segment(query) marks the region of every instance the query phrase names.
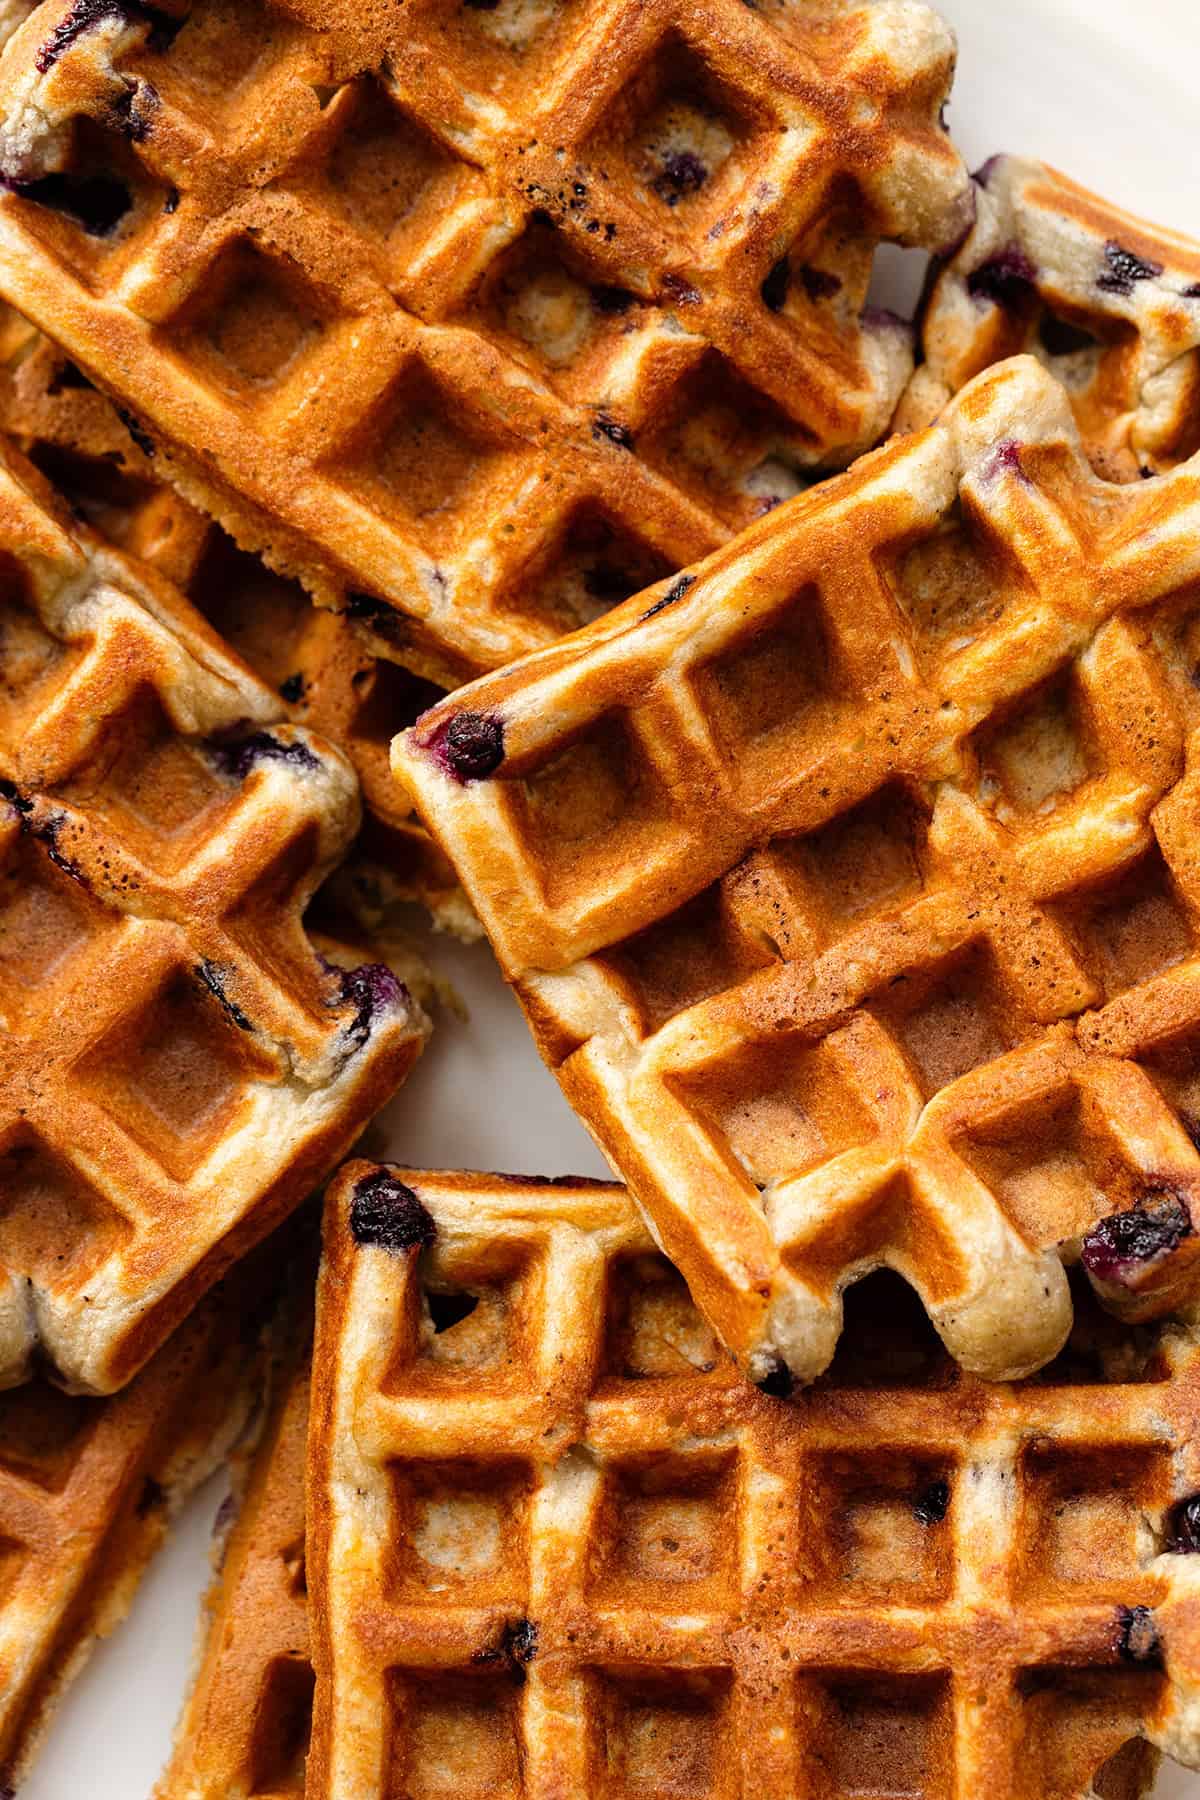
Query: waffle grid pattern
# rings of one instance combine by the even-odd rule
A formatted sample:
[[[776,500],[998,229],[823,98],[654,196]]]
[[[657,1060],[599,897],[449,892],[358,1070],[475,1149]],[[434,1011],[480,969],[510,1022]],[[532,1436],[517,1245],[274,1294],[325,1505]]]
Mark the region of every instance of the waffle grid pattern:
[[[394,766],[452,859],[568,1095],[631,1187],[722,1338],[763,1379],[783,1361],[808,1380],[833,1356],[843,1286],[883,1261],[914,1283],[955,1356],[980,1373],[1018,1376],[1054,1355],[1070,1323],[1064,1258],[1100,1218],[1160,1193],[1196,1212],[1197,787],[1186,757],[1195,723],[1196,470],[1126,489],[1098,482],[1082,459],[1064,395],[1027,359],[981,376],[930,431],[895,443],[664,590],[651,590],[585,634],[452,696],[394,746]],[[1167,1309],[1193,1277],[1192,1233],[1173,1253],[1119,1272],[1104,1297],[1129,1319]],[[504,754],[490,779],[463,779],[453,767],[453,719],[481,719]]]
[[[345,750],[358,776],[366,815],[353,860],[353,884],[390,901],[417,901],[443,927],[469,939],[479,933],[447,861],[404,804],[387,770],[390,738],[438,698],[441,691],[395,664],[380,662],[348,620],[315,607],[301,586],[275,575],[163,482],[152,457],[137,445],[111,402],[88,382],[65,356],[10,308],[0,318],[0,428],[37,465],[74,509],[108,541],[148,564],[179,587],[206,620],[277,696],[273,714],[316,731]]]
[[[1084,1349],[1035,1383],[997,1388],[955,1371],[922,1321],[878,1294],[863,1319],[875,1357],[845,1363],[785,1408],[738,1380],[619,1188],[387,1170],[429,1220],[421,1254],[354,1238],[351,1209],[363,1183],[378,1192],[380,1169],[361,1163],[344,1169],[328,1195],[313,1412],[309,1537],[319,1686],[308,1794],[699,1795],[906,1793],[932,1800],[988,1791],[1046,1799],[1148,1791],[1155,1763],[1141,1736],[1185,1744],[1191,1730],[1195,1559],[1158,1553],[1171,1500],[1195,1481],[1196,1351],[1184,1333],[1150,1331],[1101,1392]],[[1131,1618],[1157,1648],[1130,1648]]]
[[[274,9],[200,2],[173,38],[114,12],[72,31],[68,0],[49,0],[8,46],[3,74],[5,174],[20,187],[0,204],[0,280],[9,298],[141,416],[182,487],[329,602],[372,623],[381,649],[444,679],[506,662],[714,546],[825,463],[844,461],[883,433],[912,363],[906,329],[863,310],[874,249],[883,236],[936,245],[959,235],[971,203],[961,166],[937,120],[954,61],[947,30],[920,4],[744,8],[737,0],[618,0],[552,9],[524,0],[479,10],[440,0],[406,10],[402,31],[365,21],[313,32]],[[76,187],[81,176],[103,180],[113,219]]]
[[[974,228],[934,280],[920,320],[923,357],[896,416],[899,429],[926,425],[950,396],[987,366],[1025,350],[1035,355],[1067,388],[1089,458],[1105,478],[1122,481],[1167,471],[1200,449],[1200,243],[1123,213],[1047,166],[1003,155],[990,160],[978,174],[978,209]]]
[[[69,1384],[107,1390],[127,1379],[225,1266],[299,1201],[401,1079],[422,1044],[425,1024],[387,970],[322,965],[300,922],[309,899],[346,849],[359,818],[353,772],[329,744],[290,725],[255,728],[277,711],[268,692],[224,649],[174,589],[104,545],[83,525],[68,525],[35,471],[10,454],[0,477],[2,683],[0,690],[0,951],[0,1168],[5,1195],[0,1341],[7,1380],[19,1378],[36,1346]]]

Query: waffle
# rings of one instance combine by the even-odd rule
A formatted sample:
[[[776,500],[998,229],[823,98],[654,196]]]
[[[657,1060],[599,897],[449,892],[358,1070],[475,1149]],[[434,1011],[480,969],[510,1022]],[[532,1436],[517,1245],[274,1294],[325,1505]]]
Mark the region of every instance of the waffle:
[[[536,647],[724,541],[734,529],[883,434],[912,364],[909,328],[865,306],[872,258],[881,238],[935,246],[959,239],[970,217],[970,185],[938,119],[954,64],[951,33],[918,1],[611,0],[553,8],[539,0],[419,0],[403,9],[203,1],[174,13],[49,0],[10,41],[0,75],[0,289],[133,412],[171,478],[250,547],[373,630],[377,648],[445,684]]]
[[[124,1618],[140,1577],[183,1503],[234,1440],[246,1417],[258,1369],[247,1283],[239,1272],[227,1289],[217,1289],[121,1395],[104,1399],[69,1396],[40,1379],[0,1398],[0,1532],[3,1538],[4,1586],[0,1610],[0,1787],[12,1794],[40,1744],[49,1715],[97,1642]]]
[[[977,174],[978,206],[975,227],[933,280],[921,321],[924,356],[896,417],[899,428],[916,428],[930,421],[950,395],[989,365],[1019,352],[1032,352],[1064,383],[1089,456],[1100,474],[1119,482],[1168,471],[1200,449],[1200,243],[1127,215],[1045,165],[1000,155]]]
[[[387,747],[392,735],[439,697],[441,691],[392,663],[380,664],[350,621],[314,608],[300,585],[278,577],[166,484],[115,409],[61,352],[11,309],[0,309],[0,426],[52,481],[77,512],[109,540],[151,565],[175,583],[279,698],[273,710],[332,739],[348,755],[359,778],[366,813],[349,875],[337,885],[354,887],[345,912],[381,914],[383,902],[418,902],[439,926],[469,940],[480,932],[446,859],[403,806],[387,771]]]
[[[359,809],[350,765],[325,741],[289,724],[275,725],[276,700],[221,643],[175,589],[65,516],[33,467],[6,451],[0,469],[0,1095],[0,1381],[21,1379],[35,1350],[65,1384],[107,1392],[129,1378],[214,1279],[319,1181],[401,1080],[421,1047],[427,1024],[390,971],[326,942],[322,961],[300,924],[307,902],[353,838]]]
[[[1083,458],[1064,393],[1035,361],[1023,357],[976,379],[927,432],[898,440],[759,525],[694,571],[637,598],[588,631],[452,696],[394,744],[394,766],[452,859],[526,1010],[541,1050],[729,1348],[772,1388],[814,1377],[834,1354],[843,1287],[883,1262],[915,1284],[951,1351],[977,1374],[1018,1377],[1054,1355],[1070,1324],[1065,1261],[1081,1254],[1111,1307],[1134,1321],[1168,1309],[1197,1281],[1200,1174],[1197,774],[1187,758],[1198,702],[1200,469],[1126,487],[1100,482]]]
[[[1033,1383],[998,1387],[954,1370],[904,1285],[886,1274],[860,1290],[862,1328],[821,1383],[783,1406],[740,1381],[618,1187],[488,1176],[420,1174],[358,1162],[340,1173],[327,1200],[310,1441],[309,1566],[317,1685],[308,1800],[445,1795],[711,1796],[992,1795],[997,1800],[1131,1800],[1150,1791],[1157,1743],[1196,1761],[1199,1570],[1188,1520],[1199,1479],[1200,1359],[1194,1339],[1176,1326],[1125,1331],[1100,1315],[1080,1324],[1070,1353]]]
[[[309,1657],[304,1541],[304,1494],[312,1308],[311,1272],[302,1307],[294,1300],[276,1336],[276,1366],[269,1414],[255,1448],[243,1490],[234,1502],[228,1535],[220,1542],[220,1566],[205,1606],[203,1649],[194,1685],[180,1720],[173,1757],[154,1793],[156,1800],[303,1800],[314,1674]]]

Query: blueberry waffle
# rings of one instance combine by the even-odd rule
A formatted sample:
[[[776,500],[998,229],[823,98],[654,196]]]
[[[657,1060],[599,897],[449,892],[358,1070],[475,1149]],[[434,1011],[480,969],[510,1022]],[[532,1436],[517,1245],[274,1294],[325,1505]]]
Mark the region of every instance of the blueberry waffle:
[[[0,71],[0,289],[120,400],[172,479],[248,544],[372,630],[377,648],[446,684],[542,644],[722,542],[743,523],[882,436],[913,363],[909,328],[865,305],[873,255],[881,239],[944,247],[970,223],[970,185],[938,119],[954,66],[952,35],[919,0],[768,0],[603,0],[599,2],[416,0],[403,8],[201,1],[173,7],[47,0],[9,42]]]
[[[1084,1299],[1070,1349],[1035,1382],[993,1386],[954,1369],[904,1285],[886,1274],[858,1289],[859,1327],[821,1383],[784,1405],[741,1382],[618,1187],[423,1173],[358,1162],[341,1172],[327,1199],[310,1440],[308,1562],[317,1682],[308,1800],[383,1800],[384,1796],[720,1797],[991,1796],[993,1800],[1135,1800],[1150,1790],[1159,1744],[1197,1762],[1199,1549],[1200,1365],[1194,1338],[1178,1327],[1117,1328]]]
[[[107,1392],[129,1378],[228,1263],[273,1226],[325,1174],[404,1076],[423,1043],[426,1023],[390,970],[327,943],[319,956],[300,922],[308,901],[350,844],[360,816],[354,772],[331,744],[278,718],[278,700],[219,641],[174,587],[70,518],[34,468],[6,450],[0,473],[0,975],[0,1381],[19,1380],[35,1351],[66,1385]]]
[[[285,1303],[275,1333],[270,1405],[261,1433],[218,1520],[218,1571],[205,1605],[203,1648],[192,1690],[180,1719],[172,1759],[155,1790],[154,1800],[303,1800],[314,1674],[309,1660],[304,1515],[312,1297],[310,1269],[308,1288]]]
[[[928,423],[948,397],[991,363],[1026,350],[1037,356],[1066,387],[1088,455],[1100,473],[1118,482],[1167,471],[1200,449],[1200,243],[1127,215],[1045,165],[999,155],[979,170],[976,225],[932,282],[921,322],[924,357],[899,410],[896,425],[908,429]]]
[[[69,1396],[40,1379],[0,1398],[0,1534],[3,1540],[4,1582],[0,1608],[0,1791],[10,1795],[38,1749],[50,1714],[100,1638],[107,1636],[125,1615],[145,1566],[162,1543],[178,1510],[238,1436],[253,1401],[260,1365],[246,1306],[256,1297],[241,1273],[211,1295],[122,1394],[104,1399]]]
[[[75,511],[111,541],[147,562],[179,586],[225,640],[277,694],[276,712],[333,740],[355,764],[365,809],[364,824],[339,891],[353,886],[344,909],[358,917],[369,907],[377,916],[393,902],[416,901],[425,907],[438,925],[468,939],[480,933],[448,863],[404,805],[387,771],[387,751],[391,736],[441,695],[441,690],[374,656],[353,624],[338,615],[316,609],[300,585],[275,575],[161,479],[154,459],[136,441],[114,407],[61,352],[11,309],[0,309],[0,426],[54,483]]]
[[[456,866],[547,1059],[727,1346],[770,1392],[815,1377],[835,1353],[844,1287],[882,1263],[913,1282],[952,1353],[976,1374],[1016,1378],[1053,1357],[1070,1327],[1066,1263],[1080,1257],[1106,1303],[1126,1321],[1167,1312],[1200,1278],[1200,783],[1191,749],[1200,720],[1200,464],[1126,487],[1103,482],[1084,459],[1066,395],[1034,359],[1017,358],[976,379],[929,430],[894,442],[742,535],[737,543],[566,641],[449,697],[394,744],[394,767]]]

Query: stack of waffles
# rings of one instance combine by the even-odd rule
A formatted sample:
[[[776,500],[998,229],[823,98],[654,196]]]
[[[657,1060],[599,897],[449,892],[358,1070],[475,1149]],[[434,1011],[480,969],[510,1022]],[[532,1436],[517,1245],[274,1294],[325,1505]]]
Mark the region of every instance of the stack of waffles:
[[[923,0],[75,0],[0,10],[0,1372],[0,1790],[14,1794],[70,1675],[121,1615],[175,1512],[218,1464],[230,1470],[194,1673],[157,1800],[867,1800],[1144,1800],[1163,1752],[1200,1769],[1200,246],[1118,211],[1044,165],[1004,155],[968,178],[944,125],[955,44]],[[429,1031],[412,911],[495,954],[545,1060],[622,1183],[413,1170],[400,1109],[382,1161],[341,1159],[403,1081]],[[873,305],[872,268],[889,242],[930,253],[915,322]],[[325,1186],[323,1239],[302,1200]]]

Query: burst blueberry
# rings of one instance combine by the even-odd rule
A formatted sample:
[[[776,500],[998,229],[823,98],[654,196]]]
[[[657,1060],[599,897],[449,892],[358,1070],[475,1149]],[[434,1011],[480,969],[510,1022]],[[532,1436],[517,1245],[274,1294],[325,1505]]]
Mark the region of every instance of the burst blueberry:
[[[979,266],[967,276],[967,289],[973,299],[987,301],[1002,307],[1017,306],[1031,294],[1038,270],[1018,244],[1010,243]]]
[[[434,1220],[415,1192],[386,1169],[381,1169],[357,1182],[354,1189],[349,1216],[350,1232],[356,1243],[364,1247],[377,1247],[399,1254],[428,1247],[435,1241],[437,1233]]]
[[[1177,1196],[1164,1192],[1153,1192],[1135,1206],[1104,1218],[1088,1232],[1083,1241],[1082,1261],[1089,1274],[1099,1281],[1123,1286],[1137,1273],[1174,1252],[1193,1232],[1189,1210]]]

